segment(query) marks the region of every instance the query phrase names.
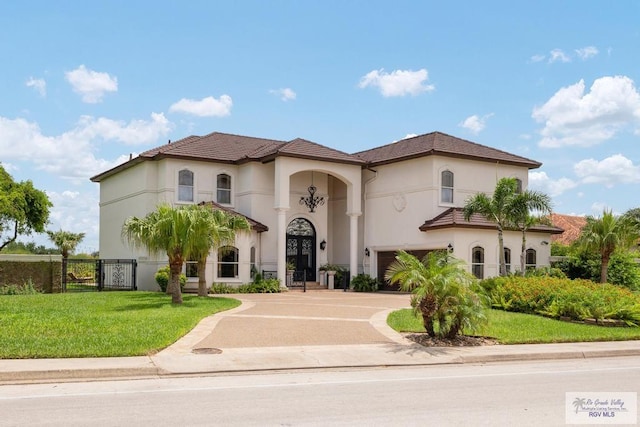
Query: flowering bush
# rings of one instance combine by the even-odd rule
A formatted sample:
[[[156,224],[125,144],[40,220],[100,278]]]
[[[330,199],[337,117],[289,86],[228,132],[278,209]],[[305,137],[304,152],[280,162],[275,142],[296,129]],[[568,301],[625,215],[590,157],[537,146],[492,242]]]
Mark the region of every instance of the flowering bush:
[[[608,284],[598,284],[591,281],[578,279],[573,280],[550,277],[520,277],[512,276],[491,278],[481,282],[482,287],[489,297],[493,307],[509,311],[537,314],[556,318],[567,317],[574,320],[595,319],[600,321],[606,319],[624,320],[629,326],[640,326],[640,295],[635,294],[627,289]]]

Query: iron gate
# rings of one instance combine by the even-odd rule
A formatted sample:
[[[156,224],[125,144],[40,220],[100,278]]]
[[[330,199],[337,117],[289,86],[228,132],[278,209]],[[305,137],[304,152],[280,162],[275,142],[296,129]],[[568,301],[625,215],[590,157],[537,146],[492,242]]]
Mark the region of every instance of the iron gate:
[[[63,259],[62,272],[62,278],[63,292],[78,291],[128,290],[136,290],[136,277],[137,261],[133,259]]]

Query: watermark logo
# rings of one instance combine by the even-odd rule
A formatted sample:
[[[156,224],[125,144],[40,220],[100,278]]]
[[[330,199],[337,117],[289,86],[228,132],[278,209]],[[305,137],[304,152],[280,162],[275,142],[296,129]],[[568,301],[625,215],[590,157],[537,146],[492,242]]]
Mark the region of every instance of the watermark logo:
[[[638,420],[637,413],[637,392],[566,392],[565,405],[566,424],[598,424],[602,425],[625,424],[637,424]]]

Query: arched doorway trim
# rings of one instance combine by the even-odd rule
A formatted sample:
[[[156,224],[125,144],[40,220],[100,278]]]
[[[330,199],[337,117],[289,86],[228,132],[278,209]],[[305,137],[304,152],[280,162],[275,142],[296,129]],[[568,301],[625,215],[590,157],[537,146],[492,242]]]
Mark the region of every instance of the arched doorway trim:
[[[295,266],[294,281],[301,281],[305,279],[308,281],[316,281],[316,232],[315,228],[311,222],[304,218],[294,218],[288,225],[286,231],[286,256],[287,264],[291,264]]]

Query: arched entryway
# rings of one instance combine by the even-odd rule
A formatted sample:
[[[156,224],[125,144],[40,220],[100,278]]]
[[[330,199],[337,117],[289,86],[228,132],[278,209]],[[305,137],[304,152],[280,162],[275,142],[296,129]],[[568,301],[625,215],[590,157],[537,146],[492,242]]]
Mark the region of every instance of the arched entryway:
[[[287,263],[295,265],[294,281],[316,281],[316,232],[311,222],[303,218],[296,218],[289,223],[286,232],[286,255]]]

